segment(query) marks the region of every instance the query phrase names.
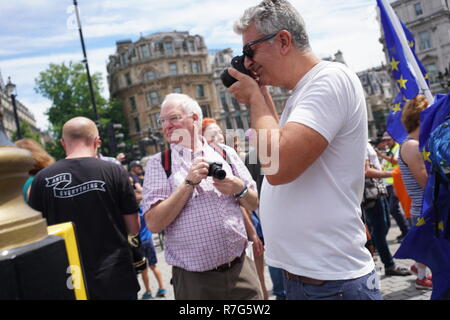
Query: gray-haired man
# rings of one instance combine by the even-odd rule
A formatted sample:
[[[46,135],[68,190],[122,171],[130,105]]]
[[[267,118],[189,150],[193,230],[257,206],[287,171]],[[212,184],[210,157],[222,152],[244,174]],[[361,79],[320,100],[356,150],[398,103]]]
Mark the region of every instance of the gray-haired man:
[[[366,237],[360,209],[364,180],[364,163],[367,138],[367,119],[364,93],[358,77],[343,64],[322,61],[312,52],[302,18],[289,2],[271,0],[247,9],[242,17],[235,25],[235,31],[242,35],[245,59],[244,64],[252,76],[245,75],[232,68],[228,69],[230,75],[239,80],[228,89],[240,102],[248,105],[251,110],[251,124],[258,132],[259,139],[267,134],[268,150],[279,148],[279,171],[267,174],[262,186],[260,212],[265,237],[267,264],[284,269],[288,299],[381,299],[372,257],[365,247]],[[266,84],[293,90],[279,121]]]

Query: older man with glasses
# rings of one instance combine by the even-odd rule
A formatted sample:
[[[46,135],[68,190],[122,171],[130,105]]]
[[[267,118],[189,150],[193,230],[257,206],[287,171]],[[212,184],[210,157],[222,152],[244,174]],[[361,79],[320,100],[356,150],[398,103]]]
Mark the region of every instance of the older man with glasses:
[[[254,263],[245,256],[248,240],[245,228],[252,223],[241,213],[240,206],[253,211],[258,205],[256,185],[241,159],[231,147],[220,145],[223,155],[212,148],[201,135],[202,113],[198,103],[185,94],[169,94],[162,103],[160,119],[165,139],[170,144],[170,151],[159,153],[149,159],[145,171],[143,198],[143,210],[148,227],[153,233],[165,230],[165,256],[167,263],[173,266],[172,279],[176,299],[195,299],[199,300],[212,299],[262,299],[261,290]],[[220,163],[227,174],[223,180],[208,176],[210,162]],[[257,235],[249,234],[249,239]]]
[[[246,75],[233,68],[228,69],[229,74],[237,80],[229,89],[239,102],[248,105],[251,111],[251,124],[258,132],[259,144],[267,140],[268,146],[259,149],[262,160],[266,150],[279,149],[279,170],[265,175],[260,200],[260,215],[266,243],[266,260],[269,265],[284,269],[287,299],[381,299],[374,262],[369,252],[365,247],[366,236],[360,208],[364,182],[365,149],[367,141],[367,118],[364,92],[358,77],[343,64],[321,61],[311,50],[303,19],[289,1],[277,0],[265,0],[258,5],[248,8],[235,26],[235,31],[242,35],[244,64],[250,75]],[[293,91],[279,120],[272,100],[266,85],[281,87]],[[263,167],[270,166],[262,161]]]

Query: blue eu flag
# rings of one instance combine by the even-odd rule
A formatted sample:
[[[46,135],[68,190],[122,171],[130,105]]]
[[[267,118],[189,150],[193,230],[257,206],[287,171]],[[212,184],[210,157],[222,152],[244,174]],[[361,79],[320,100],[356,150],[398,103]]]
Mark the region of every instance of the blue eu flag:
[[[383,27],[389,59],[389,67],[392,76],[400,92],[394,101],[392,109],[387,120],[387,131],[398,143],[402,143],[407,134],[401,122],[401,111],[405,103],[419,94],[420,90],[414,71],[407,59],[401,43],[400,39],[395,30],[392,22],[381,0],[377,0],[380,12],[381,23]],[[426,79],[428,78],[426,71],[414,52],[415,46],[414,38],[412,34],[402,22],[401,24],[407,39],[409,47],[412,48],[413,54],[418,64],[421,71]]]
[[[420,119],[420,136],[419,147],[422,153],[426,166],[428,174],[428,178],[424,193],[422,209],[422,213],[417,225],[411,228],[395,255],[396,258],[408,258],[413,259],[426,265],[431,269],[433,277],[433,286],[432,299],[438,299],[444,296],[450,289],[450,239],[446,236],[450,211],[450,193],[449,189],[444,187],[436,188],[436,173],[432,168],[428,148],[428,143],[431,132],[450,114],[450,94],[444,95],[437,95],[434,104],[421,112]]]

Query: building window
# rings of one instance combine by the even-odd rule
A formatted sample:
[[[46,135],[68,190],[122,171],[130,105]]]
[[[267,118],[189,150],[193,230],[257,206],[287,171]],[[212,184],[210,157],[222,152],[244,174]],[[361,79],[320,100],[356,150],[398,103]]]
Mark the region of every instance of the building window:
[[[158,105],[160,103],[160,99],[159,94],[158,92],[149,92],[151,93],[147,93],[146,97],[147,99],[147,103],[149,106]]]
[[[173,93],[177,93],[181,94],[182,92],[182,88],[180,87],[174,87],[173,89]]]
[[[145,79],[146,81],[150,81],[156,79],[156,73],[152,71],[147,71],[145,74]]]
[[[178,74],[177,69],[177,64],[175,63],[169,63],[169,74],[172,75],[176,75]]]
[[[244,125],[243,123],[240,115],[239,115],[235,117],[235,120],[237,125],[237,129],[244,129]]]
[[[184,53],[185,52],[189,51],[188,50],[187,42],[185,41],[183,41],[183,45],[182,45]]]
[[[144,58],[150,57],[150,51],[148,45],[142,45],[139,47],[140,51],[141,57]]]
[[[195,50],[195,45],[194,41],[188,41],[188,47],[190,52],[194,52]]]
[[[235,110],[237,111],[241,110],[241,108],[239,103],[233,96],[232,99],[232,103],[234,107]]]
[[[127,61],[126,57],[126,53],[121,53],[120,56],[121,63],[122,65],[126,65]]]
[[[202,111],[203,117],[211,117],[211,114],[210,109],[208,105],[202,105],[200,106]]]
[[[202,71],[201,66],[201,62],[199,61],[194,61],[192,62],[191,63],[191,67],[192,73],[201,73]]]
[[[126,83],[128,86],[132,85],[132,82],[130,73],[126,73],[125,75]]]
[[[424,32],[419,32],[419,39],[420,43],[419,47],[421,51],[426,50],[432,48],[430,33],[427,31],[422,31]]]
[[[173,47],[172,42],[164,42],[164,47],[166,55],[173,55]]]
[[[221,93],[220,91],[220,98],[223,109],[225,113],[229,113],[229,109],[226,97],[226,93],[222,91]]]
[[[135,128],[135,130],[137,133],[141,132],[140,123],[138,118],[134,118]]]
[[[155,129],[159,129],[160,127],[158,123],[159,114],[157,113],[152,113],[154,114],[150,114],[149,116],[151,128]]]
[[[438,74],[438,70],[436,66],[437,65],[433,63],[431,64],[425,65],[426,70],[429,75],[429,78],[430,84],[433,84],[438,82],[437,76]]]
[[[196,85],[196,97],[205,97],[205,94],[204,85],[199,84],[201,85]]]
[[[129,97],[130,106],[131,108],[131,112],[136,112],[137,107],[136,105],[136,101],[134,96],[130,96],[132,97]]]
[[[420,2],[418,3],[417,3],[414,5],[416,16],[422,15],[423,13],[422,7]]]

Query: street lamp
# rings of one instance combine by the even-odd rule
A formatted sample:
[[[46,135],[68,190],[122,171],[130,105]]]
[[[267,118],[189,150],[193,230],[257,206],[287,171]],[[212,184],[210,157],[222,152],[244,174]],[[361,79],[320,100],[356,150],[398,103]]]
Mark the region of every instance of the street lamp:
[[[16,92],[16,85],[12,83],[10,77],[8,77],[8,82],[5,87],[6,87],[7,93],[11,98],[13,107],[15,121],[16,123],[17,135],[18,139],[21,139],[22,137],[19,120],[18,114],[17,112],[16,99],[15,99],[17,95]]]

